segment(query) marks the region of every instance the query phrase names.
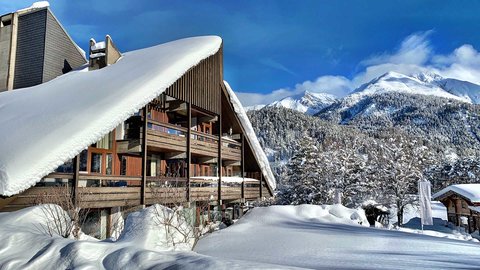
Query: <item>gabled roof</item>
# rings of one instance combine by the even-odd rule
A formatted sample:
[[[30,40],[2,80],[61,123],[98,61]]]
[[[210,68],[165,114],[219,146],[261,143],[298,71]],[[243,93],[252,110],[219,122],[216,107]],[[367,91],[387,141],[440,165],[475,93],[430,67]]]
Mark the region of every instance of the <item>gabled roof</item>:
[[[441,199],[449,194],[446,193],[455,193],[467,199],[472,203],[480,203],[480,184],[456,184],[458,185],[453,185],[449,186],[434,194],[433,193],[432,199],[435,200]]]
[[[148,48],[126,53],[116,64],[103,69],[89,72],[71,72],[48,82],[37,86],[0,93],[0,194],[7,196],[17,194],[32,186],[42,178],[98,140],[163,92],[187,71],[204,59],[216,53],[221,46],[222,40],[217,35],[182,39]]]
[[[228,83],[229,82],[224,81],[228,96],[233,107],[235,113],[239,120],[240,124],[251,147],[252,151],[267,182],[272,192],[276,188],[276,184],[275,179],[270,167],[268,159],[263,151],[254,131],[254,130],[244,108],[232,89]]]

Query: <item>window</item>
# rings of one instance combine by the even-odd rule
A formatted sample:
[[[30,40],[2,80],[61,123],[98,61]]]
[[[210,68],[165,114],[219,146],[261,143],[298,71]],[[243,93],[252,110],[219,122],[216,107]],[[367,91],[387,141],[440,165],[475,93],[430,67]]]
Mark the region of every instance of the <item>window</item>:
[[[80,171],[86,172],[87,170],[88,156],[88,152],[87,150],[83,150],[80,154],[80,158],[79,163],[80,163],[79,170]]]
[[[99,141],[97,142],[95,146],[96,148],[105,149],[112,149],[113,147],[113,132],[111,132],[106,135]]]
[[[124,156],[121,157],[120,171],[120,175],[126,175],[127,169],[127,158]]]
[[[3,27],[11,25],[12,21],[10,20],[5,20],[1,22],[1,27]]]
[[[96,153],[92,153],[91,158],[91,172],[94,173],[101,173],[102,165],[102,154]]]
[[[106,154],[106,173],[107,175],[111,175],[113,170],[113,165],[112,167],[113,162],[113,159],[112,154]]]

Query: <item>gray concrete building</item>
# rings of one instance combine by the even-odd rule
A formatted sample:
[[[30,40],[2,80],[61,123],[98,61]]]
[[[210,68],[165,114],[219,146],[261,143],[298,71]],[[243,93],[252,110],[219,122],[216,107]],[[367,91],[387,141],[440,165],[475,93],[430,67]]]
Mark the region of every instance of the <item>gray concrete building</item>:
[[[29,8],[0,16],[0,92],[3,91],[32,86],[46,82],[83,65],[87,62],[85,54],[74,42],[48,7],[42,7],[38,8]]]

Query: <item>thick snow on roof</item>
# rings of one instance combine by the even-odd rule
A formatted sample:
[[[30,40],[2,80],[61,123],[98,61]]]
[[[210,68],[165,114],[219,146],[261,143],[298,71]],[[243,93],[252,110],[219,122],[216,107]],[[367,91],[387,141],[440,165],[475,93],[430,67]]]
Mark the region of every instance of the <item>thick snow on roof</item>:
[[[35,9],[39,9],[49,7],[50,5],[48,1],[37,1],[39,2],[34,2],[31,6],[23,9],[17,10],[17,12],[21,12],[30,11]]]
[[[454,192],[464,197],[469,199],[472,202],[480,202],[480,184],[456,184],[458,185],[453,185],[449,186],[434,194],[432,197],[434,199],[438,198],[446,193],[450,191]]]
[[[102,42],[95,43],[95,44],[91,46],[91,50],[93,51],[96,50],[105,49],[106,46],[105,41],[100,41]]]
[[[102,137],[164,91],[189,69],[218,51],[222,42],[221,38],[216,36],[205,36],[178,40],[152,47],[127,53],[114,65],[99,70],[88,72],[72,72],[40,85],[28,88],[0,93],[0,194],[8,196],[16,194],[32,186],[43,177]]]
[[[228,82],[224,81],[227,90],[230,97],[230,100],[243,128],[246,136],[251,145],[253,154],[254,154],[259,165],[269,185],[272,189],[276,189],[276,183],[267,158],[257,138],[252,126],[246,113],[241,103],[234,93]]]

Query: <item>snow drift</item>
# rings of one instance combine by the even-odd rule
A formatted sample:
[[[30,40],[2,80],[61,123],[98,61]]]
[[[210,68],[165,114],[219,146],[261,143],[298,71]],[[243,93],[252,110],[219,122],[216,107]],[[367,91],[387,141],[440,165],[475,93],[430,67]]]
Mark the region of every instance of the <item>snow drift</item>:
[[[470,242],[391,230],[371,228],[362,225],[368,224],[362,210],[349,209],[339,205],[327,206],[301,205],[299,206],[277,206],[261,208],[255,208],[232,226],[213,233],[200,240],[194,250],[199,253],[221,258],[237,259],[254,262],[273,263],[286,266],[313,269],[424,269],[478,269],[480,265],[480,256],[478,244]]]
[[[40,229],[48,223],[39,205],[14,212],[8,213],[0,213],[0,269],[121,269],[284,269],[280,266],[233,260],[218,259],[188,251],[170,251],[168,246],[163,246],[161,238],[162,232],[161,228],[148,225],[151,220],[152,208],[147,208],[133,214],[131,219],[126,224],[125,232],[118,241],[114,242],[110,240],[100,241],[95,239],[78,241],[57,236],[51,237]],[[156,235],[154,239],[148,239],[148,236]],[[138,235],[140,231],[143,235]]]

